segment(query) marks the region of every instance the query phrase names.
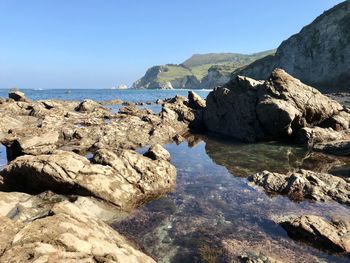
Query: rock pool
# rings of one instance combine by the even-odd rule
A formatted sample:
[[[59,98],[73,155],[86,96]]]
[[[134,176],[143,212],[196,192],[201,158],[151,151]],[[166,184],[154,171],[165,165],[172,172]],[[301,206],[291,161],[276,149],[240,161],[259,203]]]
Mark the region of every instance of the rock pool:
[[[295,202],[283,196],[269,196],[260,188],[250,186],[245,177],[253,173],[268,170],[278,172],[285,172],[293,169],[304,168],[322,171],[337,169],[347,164],[345,159],[315,154],[298,147],[273,143],[243,144],[200,136],[191,136],[187,141],[179,145],[173,144],[165,145],[172,157],[172,161],[178,172],[176,189],[170,194],[150,203],[139,209],[132,212],[126,219],[113,223],[113,227],[138,245],[143,250],[160,262],[217,262],[233,260],[245,253],[262,253],[283,262],[349,262],[347,255],[330,253],[313,247],[309,244],[291,239],[282,228],[272,221],[274,216],[289,214],[314,214],[326,217],[339,216],[350,217],[350,209],[335,202],[318,203],[309,201]]]

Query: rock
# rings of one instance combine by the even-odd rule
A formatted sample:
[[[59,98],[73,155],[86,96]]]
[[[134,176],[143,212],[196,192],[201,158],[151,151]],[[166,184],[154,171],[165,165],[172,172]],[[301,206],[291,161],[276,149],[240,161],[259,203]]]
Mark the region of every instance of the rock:
[[[122,263],[127,262],[145,262],[150,263],[155,261],[141,252],[132,247],[122,236],[107,225],[100,221],[85,217],[81,215],[74,216],[61,213],[39,219],[25,225],[21,223],[16,223],[4,217],[0,217],[1,224],[0,231],[2,238],[0,244],[0,262],[26,262],[30,259],[33,262],[114,262]]]
[[[291,216],[286,216],[275,219],[275,221],[283,227],[288,233],[292,237],[298,239],[305,240],[310,242],[316,246],[320,246],[324,248],[338,252],[343,252],[350,253],[350,220],[338,220],[334,219],[330,221],[328,221],[321,217],[312,215],[307,215],[297,216],[293,215]]]
[[[188,106],[188,99],[184,97],[176,95],[176,97],[168,101],[163,105],[161,114],[160,114],[162,119],[169,123],[177,120],[182,123],[186,123],[190,128],[201,130],[203,124],[202,121],[202,112],[194,110]]]
[[[204,123],[209,130],[218,133],[228,135],[237,139],[250,142],[265,140],[274,140],[295,139],[302,128],[315,127],[330,128],[335,125],[329,119],[336,119],[339,115],[343,120],[345,115],[350,118],[350,114],[344,112],[344,108],[337,102],[323,95],[315,89],[302,83],[288,74],[284,71],[280,69],[275,69],[267,80],[263,82],[256,81],[245,77],[238,77],[224,86],[213,90],[208,96],[207,101],[207,106],[204,112]],[[340,129],[348,129],[347,124],[339,119],[342,126],[336,126]]]
[[[206,101],[199,96],[199,95],[192,91],[189,91],[188,94],[188,103],[189,107],[194,109],[199,110],[204,109],[206,106]]]
[[[150,158],[153,160],[161,160],[170,161],[171,157],[170,158],[170,153],[160,145],[158,144],[151,146],[148,151],[143,155]]]
[[[106,110],[102,105],[92,100],[88,99],[87,99],[83,101],[75,108],[76,111],[81,112],[92,112],[96,110]]]
[[[349,35],[350,21],[349,17],[350,1],[342,1],[341,3],[330,9],[318,17],[313,22],[302,29],[299,33],[292,36],[283,42],[278,48],[275,54],[256,61],[250,65],[234,72],[233,75],[242,75],[258,79],[263,79],[267,78],[271,71],[277,67],[284,69],[294,76],[302,80],[303,82],[325,90],[348,90],[350,77],[350,39]]]
[[[95,164],[90,163],[88,159],[71,152],[59,151],[55,151],[50,155],[22,156],[11,162],[1,173],[3,177],[4,185],[9,189],[28,193],[35,194],[48,190],[62,194],[72,194],[95,197],[110,203],[124,210],[128,210],[137,206],[152,198],[157,197],[171,190],[175,183],[176,175],[176,169],[169,162],[162,160],[158,160],[154,161],[133,151],[125,150],[119,152],[118,155],[108,150],[98,150],[94,157]]]
[[[204,112],[203,117],[204,124],[209,131],[234,137],[234,138],[245,141],[252,142],[262,139],[264,137],[264,133],[258,121],[256,114],[257,92],[257,87],[263,83],[244,77],[238,77],[226,86],[216,88],[208,95]]]
[[[305,198],[319,201],[334,200],[340,203],[350,205],[350,183],[348,180],[329,174],[321,173],[305,170],[300,170],[296,172],[290,172],[286,174],[274,173],[266,171],[252,175],[247,179],[258,186],[262,186],[268,193],[276,193],[288,195],[292,200],[301,200]]]
[[[24,93],[20,91],[10,91],[9,94],[9,98],[15,100],[13,101],[29,102],[29,101],[26,97]]]
[[[112,99],[114,100],[103,101],[102,104],[105,105],[119,105],[123,104],[123,101],[119,99]]]
[[[313,146],[313,149],[316,151],[320,151],[329,154],[337,155],[342,156],[350,156],[350,140],[342,140],[340,141],[332,141],[323,143],[319,143]]]
[[[32,133],[27,135],[26,137],[15,138],[11,140],[3,141],[7,149],[7,155],[8,161],[12,161],[19,156],[29,154],[33,155],[46,154],[50,153],[57,148],[59,140],[59,135],[58,131],[42,131],[36,135]]]
[[[97,218],[105,222],[111,222],[117,219],[124,218],[126,213],[110,204],[91,197],[79,196],[65,196],[54,193],[50,191],[46,191],[37,195],[32,195],[16,192],[0,192],[0,216],[5,216],[14,221],[27,223],[52,214],[52,211],[56,213],[60,212],[61,213],[73,215],[80,215],[95,219]]]
[[[311,128],[307,127],[304,127],[299,130],[295,135],[295,141],[298,143],[308,145],[312,148],[315,145],[322,142],[335,141],[340,140],[343,138],[347,137],[347,135],[348,131],[344,132],[338,132],[334,130],[331,128],[325,128],[315,127]]]
[[[164,100],[158,99],[156,100],[156,104],[161,105],[164,103]]]

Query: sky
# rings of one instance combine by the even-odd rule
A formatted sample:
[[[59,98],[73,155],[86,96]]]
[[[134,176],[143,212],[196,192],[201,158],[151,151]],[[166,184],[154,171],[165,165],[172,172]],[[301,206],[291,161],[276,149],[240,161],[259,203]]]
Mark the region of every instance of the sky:
[[[144,74],[148,67],[170,63],[181,63],[193,54],[219,52],[252,53],[275,48],[284,40],[312,21],[324,11],[341,2],[336,0],[210,0],[86,0],[0,0],[0,88],[18,87],[23,89],[90,88],[109,88],[121,84],[130,85]]]

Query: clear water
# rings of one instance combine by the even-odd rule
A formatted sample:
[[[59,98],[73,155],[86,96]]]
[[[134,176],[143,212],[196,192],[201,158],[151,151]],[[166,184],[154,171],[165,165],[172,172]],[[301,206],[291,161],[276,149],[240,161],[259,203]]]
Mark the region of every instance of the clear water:
[[[288,255],[289,262],[316,262],[316,258],[331,262],[349,262],[350,259],[342,255],[328,254],[310,246],[293,240],[288,237],[283,229],[272,221],[273,216],[292,214],[312,214],[330,217],[335,215],[340,216],[350,216],[349,208],[334,202],[320,203],[305,201],[300,203],[294,202],[283,196],[269,196],[259,188],[249,186],[244,176],[267,169],[271,171],[282,172],[300,167],[321,170],[323,163],[309,159],[309,153],[300,148],[277,144],[240,144],[202,137],[190,139],[190,143],[170,144],[165,147],[171,152],[173,164],[177,167],[178,174],[176,187],[172,193],[148,204],[132,213],[127,219],[113,224],[114,228],[135,242],[149,254],[160,262],[218,262],[222,253],[221,241],[231,242],[235,244],[237,251],[248,251],[252,249],[271,255],[278,259],[283,259]]]

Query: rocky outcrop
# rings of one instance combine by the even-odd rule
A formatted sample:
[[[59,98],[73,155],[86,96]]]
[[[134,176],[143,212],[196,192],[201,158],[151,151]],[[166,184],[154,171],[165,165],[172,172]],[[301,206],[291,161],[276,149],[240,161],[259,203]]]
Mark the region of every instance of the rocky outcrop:
[[[207,106],[204,112],[204,123],[208,130],[218,133],[230,136],[243,141],[252,142],[264,140],[289,140],[298,138],[299,141],[305,141],[309,142],[311,138],[303,138],[306,134],[299,132],[303,129],[329,128],[335,131],[348,130],[349,126],[350,113],[341,105],[337,102],[323,95],[315,89],[304,84],[291,76],[281,69],[275,69],[266,81],[258,81],[245,77],[239,76],[224,86],[215,89],[208,95],[207,102]],[[318,141],[316,137],[312,135],[312,140]]]
[[[269,193],[274,193],[283,194],[289,196],[291,199],[299,201],[305,199],[303,198],[319,201],[334,200],[345,204],[350,205],[350,183],[348,179],[344,179],[330,174],[321,173],[305,170],[300,170],[296,172],[290,172],[286,174],[275,173],[266,171],[252,175],[247,179],[254,184],[262,187]]]
[[[298,216],[293,215],[291,216],[286,216],[275,219],[275,221],[283,227],[288,233],[292,237],[296,239],[303,240],[307,241],[318,247],[321,247],[328,250],[332,250],[338,252],[343,252],[350,253],[350,223],[349,219],[345,220],[339,219],[332,219],[330,222],[321,217],[312,215],[308,215]]]
[[[294,35],[282,43],[277,50],[276,54],[259,60],[244,68],[236,71],[233,76],[242,75],[258,79],[266,79],[272,70],[277,67],[281,68],[310,85],[327,90],[341,89],[348,90],[350,77],[350,29],[350,1],[344,1],[317,18],[309,25],[303,28],[298,34]]]
[[[87,159],[72,152],[56,151],[49,155],[43,155],[31,156],[27,155],[19,157],[8,165],[1,173],[6,188],[17,191],[21,191],[33,194],[48,190],[64,194],[73,194],[87,196],[92,196],[113,204],[125,210],[135,207],[150,199],[165,193],[171,190],[175,183],[176,175],[176,170],[167,160],[159,159],[153,160],[143,156],[133,151],[124,150],[117,154],[107,150],[98,150],[93,158],[96,164],[92,163]],[[158,150],[164,155],[169,155],[161,146],[157,146]],[[154,147],[151,152],[155,152]]]
[[[10,101],[0,104],[0,138],[2,143],[7,146],[8,159],[12,160],[19,156],[27,154],[33,155],[50,154],[56,149],[60,149],[77,152],[82,154],[102,148],[113,148],[134,149],[159,143],[168,143],[177,135],[181,135],[187,132],[191,127],[200,126],[202,110],[191,108],[196,106],[190,104],[188,99],[179,97],[165,101],[162,106],[164,110],[158,115],[149,110],[140,109],[131,105],[121,109],[118,114],[113,114],[99,103],[87,100],[82,102],[63,102],[50,100],[35,102],[20,102]],[[198,95],[197,102],[202,100]]]

